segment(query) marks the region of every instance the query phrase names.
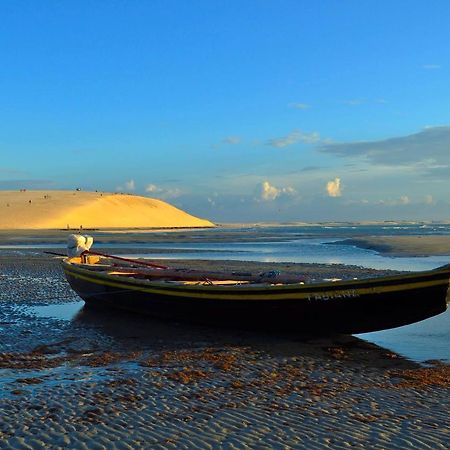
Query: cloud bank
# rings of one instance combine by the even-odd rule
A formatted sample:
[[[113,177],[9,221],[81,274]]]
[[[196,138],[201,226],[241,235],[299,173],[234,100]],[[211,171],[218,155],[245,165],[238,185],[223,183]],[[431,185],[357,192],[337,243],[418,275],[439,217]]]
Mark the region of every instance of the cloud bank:
[[[373,164],[393,166],[410,165],[416,164],[418,169],[432,173],[435,170],[450,173],[450,126],[439,126],[426,128],[419,132],[407,136],[397,137],[376,141],[371,141],[323,144],[319,147],[319,151],[324,153],[346,158],[355,157],[361,157]]]
[[[295,144],[299,143],[310,144],[315,144],[320,142],[321,140],[320,134],[317,132],[305,133],[299,130],[295,130],[285,136],[278,138],[274,138],[267,141],[266,144],[267,145],[278,148],[283,148]]]

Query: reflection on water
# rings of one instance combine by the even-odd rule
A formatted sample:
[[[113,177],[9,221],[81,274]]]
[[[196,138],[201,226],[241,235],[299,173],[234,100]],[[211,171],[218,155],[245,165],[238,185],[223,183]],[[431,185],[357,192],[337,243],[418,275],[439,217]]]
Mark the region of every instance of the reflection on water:
[[[146,345],[152,347],[163,345],[169,345],[177,346],[194,342],[198,345],[204,341],[212,342],[219,340],[234,341],[238,338],[252,339],[260,344],[274,339],[274,335],[242,330],[235,330],[197,325],[181,324],[176,322],[158,320],[148,316],[125,312],[105,309],[99,309],[85,306],[83,301],[62,304],[30,307],[28,312],[37,317],[69,321],[89,327],[93,327],[118,341],[123,345]],[[390,350],[416,362],[421,362],[432,359],[438,359],[450,363],[450,310],[437,316],[424,321],[394,329],[356,335],[354,337]],[[310,336],[295,336],[291,333],[285,336],[289,339],[295,338],[307,341]]]
[[[84,305],[84,301],[77,302],[72,302],[68,303],[47,305],[39,306],[33,306],[28,308],[28,312],[37,317],[46,318],[52,318],[62,320],[72,320],[80,311]]]
[[[103,243],[96,242],[97,249],[107,248],[130,257],[229,260],[269,262],[280,262],[345,264],[377,269],[388,269],[414,271],[426,270],[449,263],[450,256],[414,257],[385,257],[373,251],[339,243],[348,237],[376,235],[450,235],[450,224],[402,225],[333,226],[287,227],[246,228],[179,231],[169,232],[163,242],[143,242],[141,237],[145,232],[127,233],[128,237],[127,242],[114,242],[113,237],[105,238]],[[418,323],[396,329],[360,335],[362,339],[381,345],[415,360],[440,359],[450,361],[450,313],[446,312],[440,316]],[[83,302],[61,305],[36,307],[31,311],[35,316],[42,317],[70,320],[79,312]],[[158,322],[135,315],[130,318],[131,323],[140,324],[142,330],[152,327],[159,327]],[[0,245],[0,248],[21,249],[48,247],[60,248],[60,244],[38,244],[20,245]],[[104,311],[93,316],[93,321],[98,322],[105,315]],[[120,327],[120,322],[114,321],[115,326],[107,325],[112,333],[114,327]],[[84,307],[78,316],[87,318]],[[187,242],[182,240],[187,236],[191,239]]]
[[[231,347],[247,348],[253,351],[260,351],[275,357],[284,357],[300,355],[316,358],[330,358],[329,350],[337,347],[342,348],[348,358],[349,363],[367,366],[386,367],[414,367],[416,364],[401,357],[392,359],[391,351],[353,336],[345,335],[316,336],[297,333],[267,333],[249,330],[226,328],[219,328],[210,326],[159,320],[151,317],[126,312],[100,309],[85,306],[73,320],[73,324],[77,329],[81,326],[88,328],[94,328],[113,340],[116,349],[120,348],[132,351],[161,351],[186,349],[193,350],[208,347],[222,348]]]
[[[435,225],[371,226],[352,226],[330,227],[324,226],[298,227],[294,226],[282,227],[251,228],[196,230],[168,233],[150,233],[146,236],[150,241],[145,241],[142,237],[145,233],[128,232],[126,241],[120,242],[115,241],[113,236],[99,236],[94,248],[101,251],[107,249],[112,253],[116,252],[129,257],[203,259],[219,260],[223,259],[249,261],[342,264],[355,265],[369,268],[418,271],[430,269],[449,263],[450,255],[426,257],[403,257],[399,258],[382,256],[374,251],[339,243],[344,239],[351,237],[381,235],[395,236],[410,235],[450,235],[450,224]],[[0,245],[0,249],[19,250],[52,248],[64,251],[65,238],[61,237],[61,243],[23,243]],[[163,241],[157,242],[151,240],[156,236]]]
[[[313,263],[354,265],[376,269],[386,269],[412,271],[428,270],[448,263],[450,256],[410,257],[395,258],[382,256],[374,251],[343,244],[339,244],[337,240],[323,239],[295,239],[287,242],[271,242],[249,243],[245,242],[225,243],[217,243],[177,244],[169,247],[174,250],[184,252],[180,254],[172,254],[167,251],[168,245],[149,244],[142,246],[135,252],[128,253],[125,257],[159,258],[166,259],[180,258],[187,259],[205,259],[220,260],[225,259],[243,261]],[[153,250],[150,254],[146,249]],[[157,252],[160,247],[162,252]]]
[[[417,323],[393,329],[356,335],[361,338],[390,349],[411,359],[420,362],[432,359],[438,359],[450,363],[450,311],[449,310],[439,315]]]

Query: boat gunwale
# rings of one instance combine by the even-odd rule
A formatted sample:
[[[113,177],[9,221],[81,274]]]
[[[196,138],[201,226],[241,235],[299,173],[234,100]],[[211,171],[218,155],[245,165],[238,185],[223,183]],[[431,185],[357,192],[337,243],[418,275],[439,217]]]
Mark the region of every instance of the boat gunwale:
[[[308,298],[317,294],[325,295],[335,292],[337,298],[345,296],[347,291],[361,292],[356,296],[376,293],[381,289],[385,292],[390,292],[398,290],[408,290],[449,283],[450,273],[450,264],[429,270],[396,275],[385,277],[376,277],[354,280],[344,280],[332,282],[276,285],[265,285],[257,284],[251,285],[245,284],[237,286],[209,285],[170,285],[161,281],[124,278],[119,275],[110,275],[91,270],[65,259],[63,263],[63,268],[68,274],[88,281],[93,283],[110,285],[126,289],[157,293],[167,295],[204,297],[213,298],[218,300],[222,298],[239,300],[239,294],[245,295],[246,299],[276,300],[280,299],[293,299],[291,295],[297,299]]]

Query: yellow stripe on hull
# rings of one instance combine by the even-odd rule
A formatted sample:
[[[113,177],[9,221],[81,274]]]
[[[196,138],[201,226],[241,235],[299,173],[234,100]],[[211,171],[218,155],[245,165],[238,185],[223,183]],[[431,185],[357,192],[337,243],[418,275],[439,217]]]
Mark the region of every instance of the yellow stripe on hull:
[[[149,287],[130,279],[126,284],[119,281],[109,279],[108,275],[98,274],[91,277],[88,270],[64,266],[65,272],[70,276],[99,285],[107,286],[130,291],[137,291],[152,294],[183,298],[192,298],[209,300],[253,300],[257,301],[268,300],[332,299],[358,297],[367,295],[380,294],[419,289],[448,284],[448,277],[436,280],[414,282],[409,283],[401,282],[405,278],[399,278],[399,284],[357,288],[358,282],[345,282],[345,288],[336,283],[336,289],[315,291],[325,285],[321,284],[295,286],[290,285],[282,286],[270,286],[264,289],[268,293],[253,293],[254,290],[262,291],[262,287],[236,287],[243,295],[222,293],[218,292],[223,287],[215,287],[205,286],[201,288],[206,292],[198,292],[198,286],[172,286],[168,289],[156,287]],[[296,292],[279,292],[282,291],[292,291],[294,288]],[[421,274],[416,274],[412,278],[416,278]],[[436,271],[433,276],[439,275]],[[303,290],[310,292],[301,292]]]

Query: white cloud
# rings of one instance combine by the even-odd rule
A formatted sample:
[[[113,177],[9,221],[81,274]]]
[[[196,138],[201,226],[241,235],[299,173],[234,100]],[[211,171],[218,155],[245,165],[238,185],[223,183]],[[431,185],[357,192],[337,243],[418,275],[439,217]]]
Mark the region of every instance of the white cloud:
[[[259,187],[259,198],[264,201],[272,201],[283,195],[292,196],[296,194],[295,189],[291,187],[287,187],[281,188],[271,185],[268,181],[263,181]]]
[[[362,104],[365,103],[365,100],[360,98],[354,98],[356,99],[352,99],[348,100],[342,102],[345,104],[351,106],[357,106]]]
[[[163,192],[162,196],[165,198],[176,198],[181,196],[182,195],[182,191],[179,189],[177,188],[173,188],[175,189],[168,189]]]
[[[434,205],[435,203],[435,201],[432,195],[426,195],[425,198],[424,203],[428,205]]]
[[[282,148],[298,143],[311,144],[315,144],[321,141],[320,134],[317,132],[305,133],[299,130],[295,130],[285,136],[280,138],[275,138],[268,140],[266,144],[278,148]]]
[[[241,142],[241,138],[238,136],[226,136],[222,141],[222,143],[230,145],[236,145],[240,143]]]
[[[409,197],[405,195],[403,195],[396,199],[380,200],[376,203],[377,205],[394,206],[403,206],[411,204],[411,201]]]
[[[279,195],[281,191],[277,188],[276,187],[271,185],[268,181],[264,181],[261,186],[261,199],[265,200],[266,201],[275,200]]]
[[[335,179],[327,182],[326,188],[327,192],[330,197],[339,197],[342,195],[341,188],[341,182],[340,178],[336,177]]]
[[[426,70],[436,70],[441,68],[441,65],[435,64],[426,64],[422,65],[422,68]]]
[[[116,191],[134,191],[135,189],[135,182],[132,178],[132,180],[126,181],[123,186],[121,185],[116,187]]]
[[[383,104],[387,104],[388,102],[386,99],[382,98],[368,99],[370,98],[352,98],[354,99],[350,99],[342,101],[343,104],[350,106],[357,106],[364,105],[379,104],[377,105]]]
[[[169,189],[158,187],[157,185],[153,184],[148,184],[145,189],[146,192],[157,196],[164,199],[181,197],[180,196],[182,195],[182,191],[180,189],[176,188]]]
[[[291,103],[288,105],[290,108],[303,110],[311,108],[310,107],[310,105],[305,103]]]
[[[343,204],[347,205],[351,205],[349,206],[356,205],[369,205],[371,202],[367,199],[363,198],[365,199],[355,200],[356,199],[350,200],[348,200]]]

